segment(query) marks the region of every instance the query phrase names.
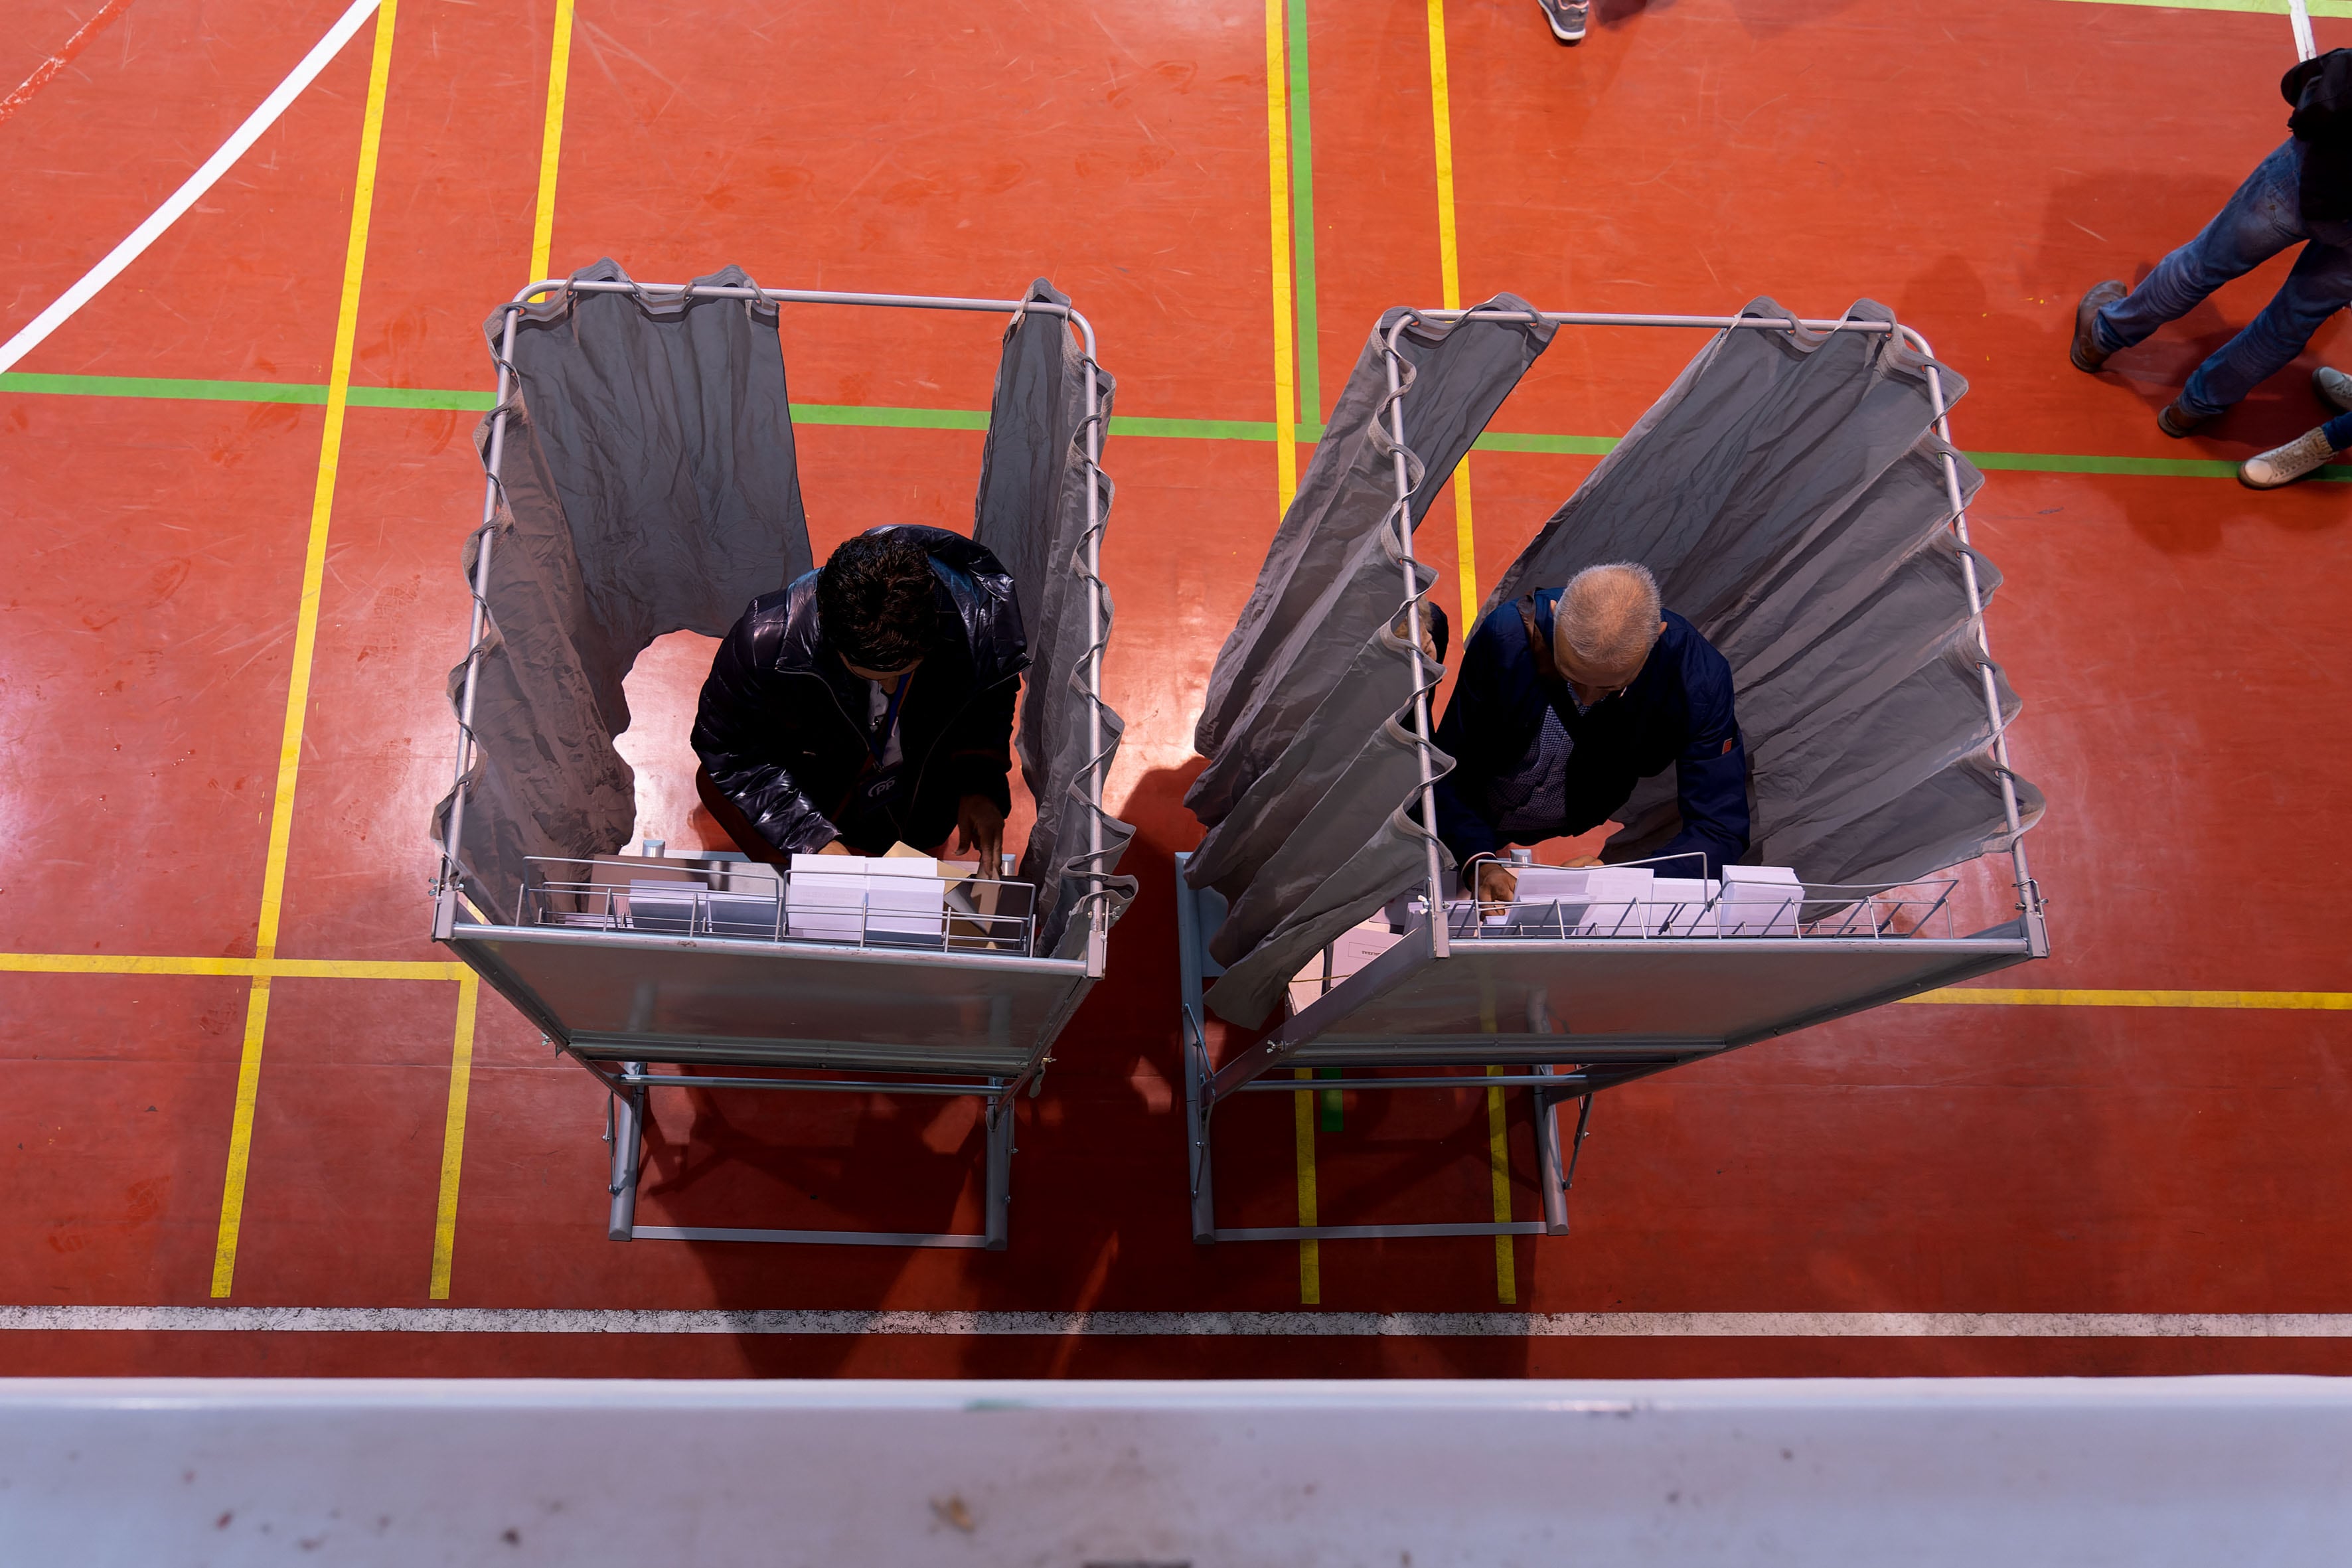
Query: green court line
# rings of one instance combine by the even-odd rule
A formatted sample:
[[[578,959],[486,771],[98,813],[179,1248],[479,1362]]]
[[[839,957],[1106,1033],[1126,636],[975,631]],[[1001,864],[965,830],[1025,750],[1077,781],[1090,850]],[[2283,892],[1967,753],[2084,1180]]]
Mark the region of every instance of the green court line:
[[[987,410],[823,405],[793,403],[789,407],[795,423],[877,427],[921,428],[985,431],[989,423]]]
[[[0,393],[323,405],[327,390],[322,384],[68,374],[0,372]],[[1976,451],[1964,454],[1983,470],[2177,478],[2230,478],[2238,467],[2225,460]],[[986,410],[794,403],[791,407],[795,422],[815,426],[985,431],[989,418]],[[1276,438],[1273,422],[1113,416],[1109,433],[1129,437],[1272,442]],[[353,386],[349,393],[352,406],[481,412],[492,406],[492,394],[474,391]],[[1488,452],[1597,457],[1614,449],[1616,437],[1488,431],[1479,437],[1473,449]],[[2330,465],[2316,477],[2324,480],[2352,483],[2352,465]]]
[[[69,375],[11,372],[0,374],[0,391],[78,395],[324,405],[328,396],[325,384],[93,375]],[[493,395],[488,392],[353,386],[348,392],[351,406],[486,411],[493,405]]]
[[[1472,449],[1479,451],[1602,456],[1614,449],[1618,437],[1557,436],[1486,431],[1476,439]]]
[[[2264,14],[2284,16],[2290,15],[2288,0],[2074,0],[2078,3],[2105,4],[2185,10],[2220,11]],[[2308,14],[2315,17],[2352,18],[2352,0],[2307,0]]]
[[[1319,384],[1319,349],[1307,17],[1307,0],[1286,0],[1294,254],[1294,305],[1297,345],[1297,384],[1300,405],[1298,436],[1302,441],[1320,438],[1323,413]]]

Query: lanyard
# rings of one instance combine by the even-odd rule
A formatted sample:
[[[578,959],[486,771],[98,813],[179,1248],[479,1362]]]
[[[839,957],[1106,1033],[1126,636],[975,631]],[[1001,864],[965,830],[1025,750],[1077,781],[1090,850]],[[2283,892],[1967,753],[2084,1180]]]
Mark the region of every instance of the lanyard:
[[[909,670],[899,678],[896,689],[888,696],[878,743],[871,732],[866,735],[866,744],[876,767],[880,768],[898,724],[900,709],[915,676],[915,671]]]

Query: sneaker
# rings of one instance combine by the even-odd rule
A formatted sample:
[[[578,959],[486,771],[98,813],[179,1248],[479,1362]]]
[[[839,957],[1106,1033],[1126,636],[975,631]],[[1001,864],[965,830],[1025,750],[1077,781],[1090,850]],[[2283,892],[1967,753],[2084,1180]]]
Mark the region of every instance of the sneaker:
[[[2314,372],[2313,384],[2315,394],[2340,412],[2352,413],[2352,376],[2330,367],[2323,366]]]
[[[2176,399],[2159,413],[2157,422],[2160,430],[2168,437],[2181,438],[2190,436],[2200,427],[2210,421],[2215,416],[2196,414],[2187,410],[2179,400]]]
[[[2239,482],[2250,489],[2267,489],[2284,487],[2318,471],[2336,453],[2326,437],[2326,426],[2318,426],[2290,442],[2250,458],[2240,467]]]
[[[1577,43],[1586,37],[1590,0],[1537,0],[1555,37],[1564,43]]]
[[[2128,292],[2119,280],[2109,279],[2097,284],[2087,292],[2078,305],[2069,357],[2075,367],[2087,373],[2096,373],[2102,370],[2110,352],[2100,347],[2095,331],[2095,317],[2100,310],[2126,297]]]

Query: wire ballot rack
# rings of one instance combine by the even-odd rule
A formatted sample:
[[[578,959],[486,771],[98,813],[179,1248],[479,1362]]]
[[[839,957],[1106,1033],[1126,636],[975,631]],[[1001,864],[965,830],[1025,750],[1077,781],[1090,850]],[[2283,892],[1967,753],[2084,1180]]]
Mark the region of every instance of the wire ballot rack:
[[[1421,650],[1426,581],[1412,557],[1410,500],[1423,475],[1409,447],[1402,397],[1414,374],[1397,347],[1409,325],[1481,320],[1568,326],[1894,333],[1922,357],[1966,601],[1965,646],[1981,681],[2015,900],[2014,919],[1965,935],[1955,927],[1952,877],[1857,887],[1789,882],[1778,907],[1728,912],[1718,891],[1683,904],[1537,901],[1478,908],[1452,896],[1436,836],[1428,832],[1422,886],[1391,907],[1402,933],[1350,973],[1337,975],[1327,946],[1320,980],[1308,972],[1270,1031],[1228,1027],[1223,1056],[1213,1055],[1203,992],[1224,971],[1209,949],[1230,910],[1224,895],[1187,880],[1191,855],[1175,858],[1192,1231],[1195,1242],[1568,1234],[1567,1196],[1599,1091],[2048,954],[2044,904],[2029,868],[2019,789],[2011,767],[2000,689],[1990,656],[1943,384],[1926,340],[1893,320],[1514,311],[1486,308],[1397,312],[1382,341],[1389,394],[1373,419],[1394,462],[1390,549],[1401,566],[1414,696],[1402,720],[1419,760],[1419,822],[1437,821],[1433,786],[1445,763],[1433,745],[1432,697],[1436,677]],[[1217,1224],[1213,1134],[1216,1110],[1236,1094],[1470,1089],[1526,1090],[1532,1105],[1541,1218],[1432,1224],[1341,1224],[1234,1227]],[[1575,1130],[1563,1140],[1558,1110],[1573,1100]]]
[[[496,405],[486,436],[487,479],[467,653],[455,693],[460,728],[456,787],[446,804],[433,933],[608,1091],[611,1238],[1003,1248],[1007,1245],[1015,1098],[1024,1087],[1035,1094],[1060,1031],[1104,971],[1107,933],[1131,883],[1109,875],[1125,830],[1107,843],[1101,791],[1118,722],[1100,700],[1109,604],[1098,574],[1108,486],[1098,467],[1109,384],[1097,371],[1095,331],[1079,311],[1055,300],[946,298],[595,279],[535,281],[502,308]],[[509,410],[515,407],[517,323],[531,300],[549,293],[632,293],[642,302],[716,300],[970,312],[1055,317],[1083,342],[1084,418],[1079,426],[1086,523],[1076,551],[1052,566],[1076,575],[1082,642],[1066,678],[1086,710],[1075,742],[1087,747],[1069,793],[1086,817],[1066,934],[1047,952],[1038,915],[1038,886],[940,863],[939,876],[894,877],[886,859],[872,877],[776,869],[733,852],[668,856],[531,857],[512,903],[494,899],[463,863],[468,787],[477,762],[477,704],[494,626],[488,598]],[[976,1232],[914,1233],[637,1225],[635,1212],[649,1093],[679,1089],[974,1097],[985,1102],[983,1227]]]

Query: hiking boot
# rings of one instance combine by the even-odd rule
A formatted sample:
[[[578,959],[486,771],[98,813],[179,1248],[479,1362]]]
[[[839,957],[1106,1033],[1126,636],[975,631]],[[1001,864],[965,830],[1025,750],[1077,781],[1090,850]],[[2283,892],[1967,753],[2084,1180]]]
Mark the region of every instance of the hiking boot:
[[[2318,426],[2288,443],[2252,458],[2242,465],[2238,475],[2241,484],[2254,489],[2270,489],[2283,487],[2312,475],[2329,462],[2336,451],[2326,437],[2326,426]]]
[[[2331,367],[2322,366],[2313,372],[2313,387],[2316,395],[2340,412],[2352,413],[2352,376]]]
[[[1590,0],[1537,0],[1555,37],[1562,43],[1577,43],[1586,37]]]
[[[2188,410],[2179,398],[2158,413],[2157,423],[2165,435],[2176,438],[2188,437],[2216,416],[2196,414]]]
[[[2120,281],[2111,279],[2098,283],[2088,291],[2078,305],[2069,358],[2077,369],[2095,374],[2102,370],[2111,353],[2100,347],[2095,330],[2095,317],[2101,309],[2125,299],[2128,292]]]

